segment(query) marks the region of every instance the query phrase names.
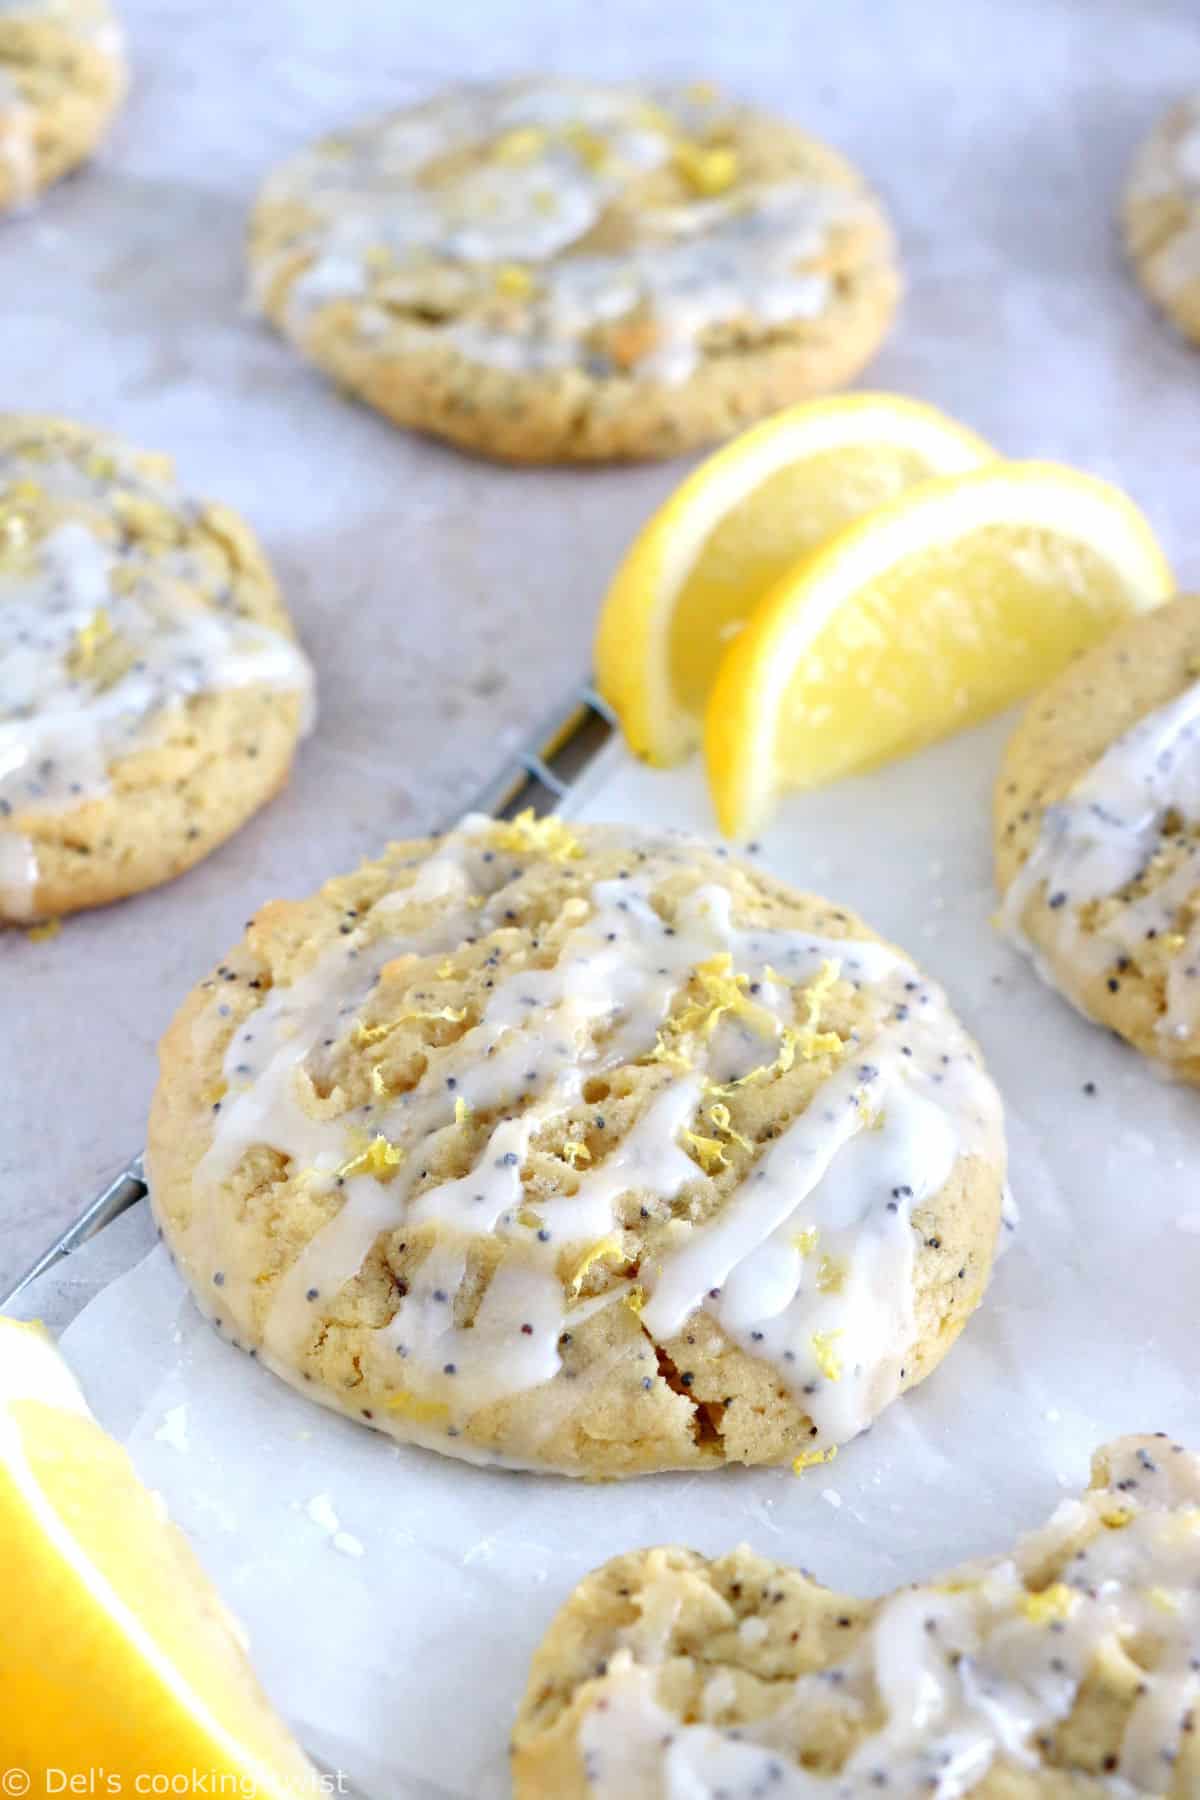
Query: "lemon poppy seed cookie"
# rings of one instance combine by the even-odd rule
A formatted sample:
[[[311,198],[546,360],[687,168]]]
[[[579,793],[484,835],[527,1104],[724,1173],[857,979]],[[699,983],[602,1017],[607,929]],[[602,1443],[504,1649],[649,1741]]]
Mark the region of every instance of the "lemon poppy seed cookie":
[[[1122,226],[1126,248],[1142,287],[1190,340],[1200,342],[1200,93],[1180,102],[1162,119],[1136,154],[1122,202]]]
[[[1035,958],[1039,972],[1079,1008],[1188,1081],[1200,1082],[1200,597],[1185,596],[1128,623],[1074,663],[1030,705],[1007,748],[996,790],[996,868],[1005,930]]]
[[[1200,1791],[1200,1735],[1193,1729],[1200,1679],[1200,1459],[1161,1436],[1122,1439],[1096,1454],[1089,1491],[1062,1502],[1046,1525],[1021,1537],[1012,1552],[870,1602],[837,1594],[796,1568],[774,1564],[743,1547],[714,1560],[677,1548],[642,1550],[615,1559],[582,1581],[556,1618],[534,1658],[513,1741],[515,1800],[749,1800],[756,1796],[795,1800],[874,1800],[880,1792],[901,1800],[1095,1800],[1159,1796],[1190,1800]]]
[[[0,415],[0,923],[67,913],[152,886],[190,866],[238,827],[283,784],[311,705],[311,677],[263,554],[245,524],[228,509],[189,499],[176,485],[168,458],[138,452],[117,438],[67,423],[29,416]]]
[[[1000,1219],[1004,1153],[998,1096],[938,989],[850,915],[691,841],[523,818],[510,825],[475,819],[444,839],[404,844],[302,903],[276,902],[260,911],[242,944],[187,1002],[165,1040],[148,1139],[153,1208],[181,1268],[218,1326],[308,1393],[380,1429],[461,1457],[598,1477],[739,1463],[818,1462],[934,1367],[986,1286]]]
[[[128,81],[121,33],[107,0],[0,0],[0,212],[22,207],[90,155],[123,97]]]
[[[795,128],[724,100],[710,85],[647,91],[582,82],[528,80],[461,88],[322,141],[272,174],[254,211],[249,248],[255,303],[308,358],[390,418],[492,456],[522,462],[670,456],[713,440],[778,407],[851,378],[871,356],[886,331],[899,292],[889,228],[859,175],[842,157]]]

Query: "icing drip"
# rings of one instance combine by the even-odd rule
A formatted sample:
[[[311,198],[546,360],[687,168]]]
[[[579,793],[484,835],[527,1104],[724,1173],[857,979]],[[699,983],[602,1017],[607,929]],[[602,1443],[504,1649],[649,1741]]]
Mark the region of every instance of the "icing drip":
[[[1141,876],[1160,847],[1169,820],[1176,815],[1186,827],[1200,824],[1200,686],[1199,682],[1144,717],[1112,744],[1064,798],[1046,809],[1033,850],[1007,890],[1001,909],[1002,926],[1013,941],[1032,955],[1042,977],[1082,1005],[1080,991],[1071,989],[1063,964],[1069,959],[1090,975],[1104,972],[1120,955],[1137,956],[1148,938],[1178,933],[1180,941],[1167,978],[1166,1006],[1158,1030],[1174,1039],[1190,1039],[1200,1021],[1200,925],[1181,930],[1178,918],[1200,883],[1200,844],[1193,846],[1169,876],[1144,896],[1130,900],[1086,934],[1079,926],[1076,909],[1114,895]],[[1021,922],[1030,901],[1041,888],[1053,915],[1052,944],[1058,960],[1052,972],[1025,936]]]
[[[1163,1440],[1126,1440],[1111,1451],[1111,1485],[1061,1505],[1047,1526],[1020,1541],[1012,1557],[969,1566],[935,1585],[906,1589],[885,1600],[843,1664],[798,1677],[775,1709],[732,1732],[678,1721],[657,1699],[657,1665],[668,1657],[670,1628],[659,1642],[635,1625],[609,1662],[600,1705],[587,1708],[578,1731],[590,1788],[599,1800],[740,1800],[764,1793],[790,1800],[867,1800],[882,1790],[900,1800],[960,1800],[993,1769],[1030,1772],[1042,1767],[1037,1743],[1069,1716],[1098,1657],[1133,1658],[1137,1689],[1111,1775],[1090,1778],[1115,1796],[1168,1794],[1200,1700],[1200,1461]],[[818,1740],[831,1708],[842,1711],[856,1744],[836,1775],[816,1775],[792,1760],[797,1750]],[[673,1572],[663,1567],[638,1599],[643,1616],[663,1610]],[[1053,1583],[1041,1586],[1036,1572],[1052,1559],[1063,1567]],[[882,1705],[883,1724],[863,1735],[860,1725]]]
[[[675,1218],[668,1252],[644,1260],[637,1277],[643,1324],[657,1338],[671,1337],[702,1306],[751,1354],[771,1361],[830,1442],[854,1435],[897,1390],[913,1338],[913,1209],[940,1188],[963,1155],[1003,1162],[998,1100],[940,994],[904,957],[874,943],[736,926],[725,888],[699,888],[679,905],[669,928],[652,903],[655,887],[684,857],[666,842],[624,879],[601,880],[568,905],[571,922],[552,966],[498,977],[476,1018],[409,1088],[332,1118],[313,1096],[323,1056],[363,1029],[361,1014],[385,965],[405,952],[428,957],[483,938],[503,921],[506,896],[487,821],[471,821],[420,868],[415,885],[396,890],[290,986],[275,986],[230,1042],[223,1062],[227,1089],[194,1182],[212,1195],[255,1146],[270,1146],[313,1195],[335,1195],[339,1205],[277,1281],[262,1333],[268,1360],[286,1376],[314,1332],[314,1297],[328,1301],[359,1272],[381,1232],[434,1226],[436,1242],[371,1351],[404,1359],[407,1385],[459,1426],[476,1407],[556,1377],[561,1334],[598,1309],[629,1297],[629,1282],[582,1300],[559,1258],[580,1271],[621,1240],[618,1201],[633,1189],[669,1206],[701,1172],[688,1140],[714,1128],[699,1110],[738,1081],[762,1079],[793,1046],[796,993],[833,970],[867,994],[883,1026],[862,1052],[852,1041],[806,1110],[755,1162],[707,1223]],[[562,1120],[597,1074],[659,1053],[674,1000],[701,969],[717,984],[718,1010],[667,1058],[671,1074],[605,1159],[553,1194],[528,1198],[522,1176],[537,1132]],[[423,1169],[462,1109],[499,1116],[467,1173],[427,1185]],[[504,1258],[470,1330],[452,1318],[472,1243],[503,1241]],[[233,1321],[254,1313],[253,1277],[223,1270],[219,1296],[202,1267],[219,1256],[214,1241],[189,1255],[210,1305]],[[380,1148],[351,1157],[348,1128]]]

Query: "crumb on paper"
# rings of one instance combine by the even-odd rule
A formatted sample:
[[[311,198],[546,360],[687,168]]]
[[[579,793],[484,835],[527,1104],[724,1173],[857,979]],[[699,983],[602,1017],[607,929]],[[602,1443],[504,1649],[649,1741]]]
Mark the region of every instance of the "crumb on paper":
[[[841,1495],[837,1491],[830,1488],[826,1488],[822,1490],[822,1498],[834,1508],[840,1508],[843,1503]]]
[[[333,1533],[331,1541],[334,1549],[344,1555],[355,1558],[362,1557],[365,1553],[364,1547],[361,1541],[352,1534],[339,1530]]]

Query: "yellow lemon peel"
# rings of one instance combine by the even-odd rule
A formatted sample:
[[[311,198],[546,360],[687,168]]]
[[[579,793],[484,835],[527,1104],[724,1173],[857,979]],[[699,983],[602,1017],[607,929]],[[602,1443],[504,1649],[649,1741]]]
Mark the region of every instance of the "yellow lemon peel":
[[[836,1382],[840,1380],[842,1372],[842,1364],[833,1349],[834,1341],[842,1336],[840,1329],[827,1332],[813,1332],[810,1337],[810,1344],[816,1362],[821,1374],[829,1381]]]
[[[61,919],[56,917],[46,920],[27,929],[26,935],[30,941],[37,942],[45,941],[56,937],[61,930]]]
[[[647,1297],[644,1288],[640,1285],[634,1285],[623,1295],[623,1302],[635,1315],[640,1315],[644,1308]]]
[[[1176,1613],[1180,1610],[1178,1600],[1170,1591],[1158,1585],[1146,1589],[1146,1598],[1159,1610],[1168,1613]]]
[[[469,1123],[471,1116],[471,1110],[464,1098],[460,1096],[455,1100],[454,1111],[454,1125],[461,1127]]]
[[[829,1463],[837,1457],[838,1447],[834,1445],[824,1450],[814,1449],[800,1452],[792,1461],[793,1474],[799,1475],[811,1467]]]
[[[568,1139],[563,1142],[560,1151],[561,1159],[568,1162],[573,1169],[578,1167],[581,1163],[590,1163],[593,1157],[587,1145],[579,1140]]]
[[[1101,1522],[1108,1530],[1118,1530],[1126,1528],[1135,1516],[1134,1509],[1123,1505],[1118,1505],[1104,1511],[1100,1515]]]
[[[372,1092],[378,1097],[384,1096],[388,1091],[387,1084],[381,1066],[373,1065],[370,1072],[370,1076]]]
[[[811,1255],[816,1248],[819,1238],[819,1233],[815,1227],[807,1227],[794,1236],[791,1240],[792,1246],[803,1256]]]

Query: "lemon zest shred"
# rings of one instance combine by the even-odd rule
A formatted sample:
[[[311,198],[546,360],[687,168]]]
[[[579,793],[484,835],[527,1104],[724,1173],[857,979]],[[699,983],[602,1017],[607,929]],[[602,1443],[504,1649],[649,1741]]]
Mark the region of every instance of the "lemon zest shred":
[[[391,1178],[404,1160],[404,1151],[381,1134],[377,1134],[366,1146],[339,1168],[338,1177],[343,1180],[361,1174],[369,1174],[378,1180],[386,1180]]]
[[[360,1047],[370,1046],[382,1040],[394,1029],[396,1021],[384,1022],[371,1026],[366,1025],[362,1020],[356,1020],[353,1032],[353,1042]]]
[[[85,664],[90,664],[102,644],[115,634],[107,608],[97,607],[85,624],[80,627],[76,634],[76,650]]]
[[[569,1163],[573,1169],[578,1168],[580,1163],[590,1163],[593,1157],[587,1145],[580,1140],[566,1139],[561,1146],[560,1155],[563,1160]]]
[[[580,1291],[584,1277],[591,1266],[611,1254],[620,1253],[622,1246],[621,1236],[613,1232],[592,1244],[585,1252],[574,1268],[569,1283],[569,1292],[572,1298],[577,1296]]]
[[[604,139],[584,125],[573,122],[563,128],[563,138],[590,170],[601,170],[611,159],[610,147]]]
[[[811,1255],[815,1249],[819,1240],[819,1233],[816,1228],[811,1226],[803,1229],[791,1239],[792,1246],[803,1256]]]
[[[491,828],[490,839],[498,848],[521,852],[540,852],[554,862],[564,862],[583,856],[583,849],[579,841],[559,815],[551,813],[539,819],[528,807],[511,821],[497,824]]]
[[[833,1349],[833,1342],[842,1336],[840,1329],[827,1332],[813,1332],[810,1337],[810,1344],[820,1373],[829,1381],[836,1382],[840,1380],[842,1372],[842,1364]]]
[[[798,1032],[798,1041],[801,1054],[805,1061],[812,1061],[824,1055],[838,1056],[845,1050],[845,1043],[836,1031],[822,1031],[818,1029],[823,1008],[827,996],[840,977],[841,963],[835,959],[824,959],[817,975],[804,991],[806,1017]]]
[[[46,920],[27,928],[26,935],[31,942],[39,942],[51,939],[58,935],[62,927],[61,918],[55,917]]]
[[[640,1315],[644,1308],[647,1298],[644,1287],[638,1284],[630,1288],[623,1296],[623,1302],[636,1315]]]
[[[386,1080],[380,1065],[372,1065],[370,1074],[372,1092],[380,1098],[388,1092]]]
[[[752,1152],[754,1148],[750,1140],[732,1126],[729,1108],[720,1101],[709,1106],[709,1116],[715,1128],[726,1138],[748,1152]]]
[[[836,1294],[842,1291],[847,1273],[847,1265],[843,1260],[823,1255],[819,1264],[816,1282],[819,1291],[830,1294]]]
[[[1099,1514],[1101,1522],[1108,1530],[1118,1530],[1123,1529],[1129,1525],[1135,1515],[1133,1508],[1122,1505],[1117,1505]]]
[[[1159,1585],[1155,1585],[1146,1590],[1146,1597],[1153,1605],[1161,1611],[1169,1613],[1177,1613],[1180,1609],[1176,1597],[1167,1589]]]
[[[1033,1623],[1048,1623],[1069,1618],[1075,1602],[1075,1597],[1071,1589],[1059,1581],[1038,1592],[1027,1592],[1020,1603],[1023,1614]]]
[[[447,957],[437,966],[436,973],[438,979],[448,979],[456,973],[453,959]]]
[[[398,1014],[394,1022],[420,1021],[460,1023],[466,1019],[467,1015],[466,1009],[454,1008],[448,1006],[436,1009],[407,1009]]]
[[[449,1407],[446,1403],[422,1398],[406,1390],[400,1390],[385,1402],[386,1410],[398,1413],[415,1422],[431,1422],[449,1416]]]
[[[528,126],[510,129],[496,142],[493,152],[494,159],[513,166],[533,161],[546,146],[547,136],[545,131],[536,127]]]
[[[729,190],[738,181],[739,165],[736,151],[728,146],[707,147],[682,139],[674,147],[672,160],[675,168],[694,194],[704,197],[715,197]]]
[[[838,1447],[834,1445],[823,1450],[815,1449],[800,1452],[792,1461],[793,1474],[799,1475],[809,1468],[829,1463],[837,1457]]]
[[[454,1111],[454,1122],[456,1126],[462,1127],[469,1123],[471,1116],[471,1110],[464,1097],[460,1096],[455,1100]]]
[[[534,293],[536,284],[529,270],[519,263],[506,263],[498,266],[495,272],[495,288],[503,296],[520,300],[530,298]]]

